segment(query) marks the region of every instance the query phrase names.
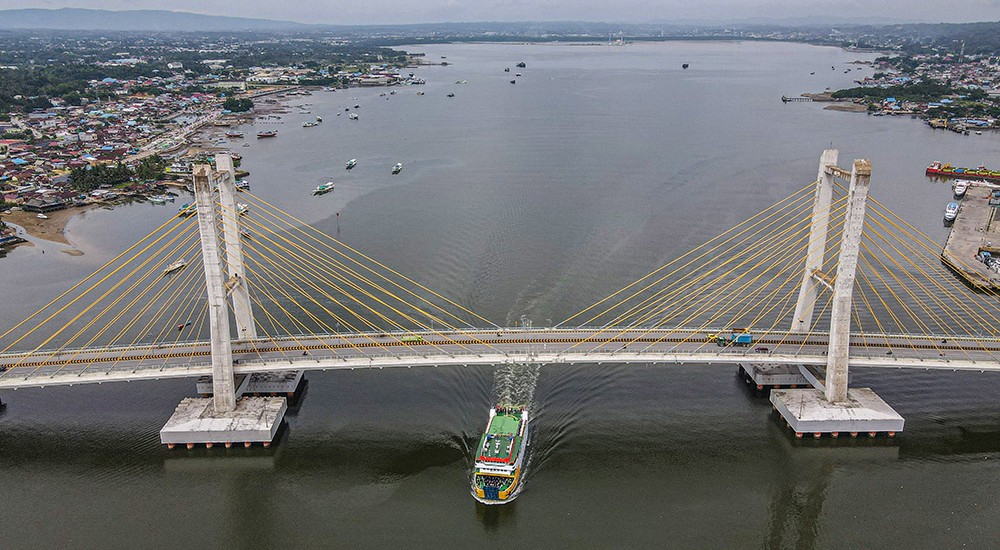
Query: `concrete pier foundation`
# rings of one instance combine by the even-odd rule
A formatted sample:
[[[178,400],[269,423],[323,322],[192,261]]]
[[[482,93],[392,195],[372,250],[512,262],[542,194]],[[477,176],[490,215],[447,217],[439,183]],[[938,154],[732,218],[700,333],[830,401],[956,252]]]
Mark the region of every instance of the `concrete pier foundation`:
[[[171,448],[181,444],[190,448],[198,444],[204,444],[207,448],[219,443],[228,447],[233,444],[242,444],[248,446],[254,443],[261,443],[265,446],[270,446],[280,426],[287,408],[287,403],[285,397],[244,397],[236,400],[236,407],[230,411],[215,411],[212,398],[185,398],[177,407],[174,413],[160,431],[161,442]]]
[[[827,400],[823,391],[813,388],[806,389],[776,389],[770,392],[770,400],[773,406],[799,438],[808,435],[819,437],[823,434],[829,434],[834,437],[845,435],[855,437],[861,434],[872,436],[883,433],[891,437],[903,430],[905,420],[870,388],[848,388],[846,399],[835,403]]]
[[[304,371],[280,371],[278,372],[264,372],[247,375],[243,378],[237,375],[236,390],[237,396],[248,395],[263,395],[292,397],[299,389],[304,378]],[[199,395],[206,397],[211,395],[213,387],[211,377],[200,377],[196,384]]]
[[[786,388],[809,387],[809,382],[801,372],[798,366],[786,364],[757,364],[739,363],[739,372],[744,380],[751,389],[760,392],[778,388]]]

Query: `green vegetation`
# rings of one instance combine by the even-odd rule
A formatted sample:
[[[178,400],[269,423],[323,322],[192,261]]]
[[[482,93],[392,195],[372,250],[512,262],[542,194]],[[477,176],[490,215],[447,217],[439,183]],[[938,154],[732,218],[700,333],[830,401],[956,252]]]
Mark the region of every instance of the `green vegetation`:
[[[833,93],[832,97],[837,99],[858,98],[873,100],[883,100],[892,96],[901,101],[930,102],[937,101],[944,97],[949,95],[970,93],[964,90],[957,90],[947,85],[931,82],[921,82],[909,84],[885,87],[861,87],[839,90]]]
[[[223,106],[224,109],[234,112],[246,112],[251,110],[254,106],[252,100],[245,98],[240,99],[233,97],[229,97],[224,101]]]
[[[123,164],[119,164],[115,166],[101,165],[87,167],[75,168],[71,170],[70,179],[75,190],[86,193],[102,186],[113,186],[123,184],[129,182],[133,176],[133,172]]]
[[[141,181],[150,180],[154,180],[162,178],[164,174],[164,170],[167,164],[164,159],[157,155],[143,158],[135,168],[135,178]]]

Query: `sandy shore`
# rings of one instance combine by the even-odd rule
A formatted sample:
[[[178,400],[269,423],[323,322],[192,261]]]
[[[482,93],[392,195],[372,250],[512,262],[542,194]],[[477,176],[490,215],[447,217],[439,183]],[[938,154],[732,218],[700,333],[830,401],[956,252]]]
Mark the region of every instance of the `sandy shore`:
[[[828,110],[848,112],[867,112],[867,106],[860,104],[842,102],[844,103],[835,103],[824,107],[824,110]]]
[[[85,208],[74,207],[47,213],[48,219],[41,219],[34,213],[16,210],[9,214],[2,215],[2,219],[22,227],[30,236],[67,245],[71,244],[65,236],[65,229],[70,220],[78,214],[84,212]]]

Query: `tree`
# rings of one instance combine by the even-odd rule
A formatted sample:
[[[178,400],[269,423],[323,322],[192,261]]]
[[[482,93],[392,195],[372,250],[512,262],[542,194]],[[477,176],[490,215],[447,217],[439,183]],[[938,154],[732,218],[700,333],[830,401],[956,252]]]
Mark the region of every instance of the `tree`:
[[[233,97],[227,98],[223,104],[223,108],[232,112],[246,112],[250,110],[254,107],[253,101],[247,98],[240,99]]]
[[[166,165],[166,161],[156,154],[149,157],[143,158],[135,168],[135,177],[139,180],[151,180],[160,179],[163,175]]]

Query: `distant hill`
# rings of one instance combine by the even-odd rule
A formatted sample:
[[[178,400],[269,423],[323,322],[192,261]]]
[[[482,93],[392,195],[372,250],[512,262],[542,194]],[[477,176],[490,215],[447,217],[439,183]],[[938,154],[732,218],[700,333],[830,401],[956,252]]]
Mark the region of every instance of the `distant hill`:
[[[311,27],[301,23],[239,17],[216,16],[161,10],[140,10],[118,11],[69,8],[56,9],[22,9],[0,10],[0,29],[43,29],[81,31],[93,30],[132,31],[165,31],[169,32],[186,31],[267,31],[305,29]]]

